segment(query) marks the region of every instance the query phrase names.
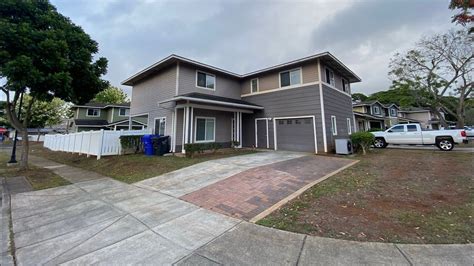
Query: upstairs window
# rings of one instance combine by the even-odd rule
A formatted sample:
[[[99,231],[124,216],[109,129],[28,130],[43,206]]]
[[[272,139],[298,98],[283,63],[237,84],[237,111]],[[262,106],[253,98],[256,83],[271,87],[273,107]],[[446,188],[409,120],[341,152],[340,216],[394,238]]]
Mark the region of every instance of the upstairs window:
[[[349,84],[347,80],[343,79],[342,80],[342,88],[344,92],[349,92]]]
[[[100,115],[100,109],[90,108],[91,109],[87,109],[87,116],[90,117],[99,117]]]
[[[280,73],[280,87],[284,87],[294,85],[301,84],[301,69],[294,69],[296,70],[285,71]]]
[[[331,85],[334,86],[335,86],[335,81],[334,72],[328,68],[326,68],[326,82]]]
[[[373,106],[373,114],[380,114],[380,110],[379,106]]]
[[[396,110],[393,108],[390,109],[390,114],[392,117],[396,117],[397,115]]]
[[[196,86],[202,88],[206,89],[215,90],[215,75],[210,74],[198,71],[197,72]]]
[[[255,93],[259,91],[258,84],[259,86],[258,82],[258,78],[254,78],[256,79],[253,79],[250,81],[251,85],[251,93]]]
[[[119,111],[119,116],[129,116],[130,110],[127,108],[120,108]]]

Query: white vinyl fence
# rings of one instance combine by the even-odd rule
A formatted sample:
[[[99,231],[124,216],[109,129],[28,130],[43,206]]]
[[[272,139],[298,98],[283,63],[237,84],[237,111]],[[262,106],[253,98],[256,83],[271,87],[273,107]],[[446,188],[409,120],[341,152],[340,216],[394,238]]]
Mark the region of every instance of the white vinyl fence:
[[[43,146],[53,151],[60,151],[91,155],[97,156],[97,160],[101,158],[101,156],[120,155],[121,151],[120,136],[127,136],[151,134],[151,130],[123,130],[117,131],[102,130],[98,131],[87,131],[69,134],[45,135]]]

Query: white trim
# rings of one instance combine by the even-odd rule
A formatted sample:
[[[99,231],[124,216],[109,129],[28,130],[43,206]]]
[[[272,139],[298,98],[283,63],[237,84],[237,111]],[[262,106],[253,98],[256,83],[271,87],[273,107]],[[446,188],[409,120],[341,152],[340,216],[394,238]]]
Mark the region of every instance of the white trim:
[[[79,117],[79,108],[76,108],[76,119],[80,118]]]
[[[197,127],[196,125],[196,129],[194,133],[194,142],[197,143],[206,143],[215,142],[216,134],[216,118],[214,117],[208,117],[200,116],[196,116],[195,119],[195,123],[197,126],[197,119],[206,119],[204,120],[210,119],[214,121],[214,125],[213,129],[214,129],[213,135],[213,139],[211,140],[207,140],[197,141],[196,139],[197,131]],[[207,124],[207,120],[205,123],[205,136],[206,134]]]
[[[326,66],[324,67],[325,71],[325,76],[326,80],[327,78],[326,71],[329,71],[331,77],[331,73],[332,75],[332,80],[330,76],[329,78],[329,83],[327,79],[326,81],[324,82],[331,86],[335,87],[336,80],[335,77],[335,72],[329,67]],[[335,82],[333,83],[335,84],[331,84],[331,81]],[[322,82],[322,79],[321,80]]]
[[[257,122],[262,120],[266,121],[266,148],[269,149],[269,125],[268,121],[272,118],[256,118],[255,121],[255,147],[258,148],[258,131],[257,127],[258,123]]]
[[[337,124],[337,117],[333,115],[331,115],[331,131],[333,136],[337,136],[338,135]]]
[[[217,84],[217,78],[215,74],[213,74],[203,71],[197,69],[195,75],[196,79],[195,81],[195,85],[197,88],[209,90],[214,91],[216,91],[216,86],[217,88],[216,82]],[[213,76],[214,78],[214,87],[212,88],[198,86],[198,73],[200,72],[206,75]],[[206,84],[207,86],[207,81]]]
[[[314,142],[315,152],[317,155],[318,151],[317,138],[316,123],[315,116],[313,115],[308,115],[307,116],[303,116],[283,117],[274,117],[273,119],[273,123],[274,143],[274,150],[277,150],[277,129],[276,131],[277,120],[291,119],[306,118],[312,118]]]
[[[325,112],[324,105],[323,92],[322,85],[323,83],[321,82],[322,78],[321,67],[320,60],[318,60],[318,72],[320,81],[319,82],[320,101],[322,126],[323,135],[323,139],[324,151],[326,154],[328,150],[327,147],[327,135],[325,119]]]
[[[114,118],[114,109],[116,108],[112,108],[112,110],[111,121],[108,123],[112,123],[112,122]]]
[[[348,129],[348,135],[352,134],[352,127],[351,118],[346,118],[346,122]]]
[[[192,137],[193,132],[194,132],[193,129],[193,122],[194,118],[193,120],[194,112],[194,107],[189,107],[190,109],[190,133]],[[191,136],[190,138],[191,144],[192,142],[192,138]]]
[[[176,150],[176,134],[177,116],[177,109],[176,107],[172,113],[172,141],[171,150],[174,154]]]
[[[147,113],[140,113],[131,115],[133,114],[131,114],[130,117],[142,116],[146,115],[149,116],[149,112],[145,112]]]
[[[238,112],[239,116],[239,132],[238,130],[239,136],[239,148],[242,148],[242,112]]]
[[[183,100],[193,101],[197,102],[208,103],[224,105],[238,107],[256,109],[262,110],[265,107],[251,105],[234,103],[223,102],[221,101],[202,99],[184,96],[179,96],[171,99],[169,99],[159,102],[159,104],[160,104],[172,101]]]
[[[176,91],[175,94],[176,96],[179,95],[179,86],[180,66],[179,61],[177,62],[176,75],[176,89],[175,87]]]
[[[185,140],[186,124],[186,115],[187,107],[184,107],[183,110],[183,121],[182,125],[183,123],[182,138],[182,147],[181,151],[184,155],[185,151],[184,147],[185,145]]]
[[[221,107],[217,106],[213,106],[197,104],[193,104],[189,103],[191,104],[182,104],[176,105],[176,107],[181,108],[185,107],[185,106],[197,108],[202,109],[213,110],[229,112],[239,112],[252,114],[254,112],[250,110],[234,108]]]
[[[167,117],[155,117],[154,119],[153,130],[153,134],[155,134],[156,130],[156,120],[164,120],[165,124],[165,128],[163,133],[165,133],[162,135],[166,135],[167,127]],[[159,131],[159,129],[157,130]],[[157,133],[159,134],[159,132]],[[160,122],[161,124],[161,121]]]
[[[101,109],[99,108],[87,108],[86,113],[86,117],[100,117],[101,113]],[[88,112],[90,110],[98,110],[98,115],[89,115]]]
[[[300,85],[303,84],[302,67],[297,67],[292,69],[281,71],[278,73],[279,87],[279,88],[283,88],[287,87]],[[295,70],[299,70],[300,72],[300,83],[296,84],[291,84],[291,77],[290,72],[295,71]],[[290,84],[290,85],[282,87],[281,84],[281,73],[286,73],[284,72],[289,72]]]
[[[257,77],[258,78],[254,78],[250,80],[250,93],[253,94],[260,92],[259,91],[259,78]],[[253,92],[252,87],[252,81],[255,80],[257,81],[257,85],[256,85],[257,87],[255,92]]]
[[[304,83],[296,85],[288,86],[280,88],[273,89],[262,91],[260,91],[256,93],[252,93],[242,94],[241,97],[255,96],[256,95],[270,93],[275,92],[292,89],[296,89],[308,86],[314,85],[318,85],[319,83],[319,81],[315,81],[317,82],[312,82]]]

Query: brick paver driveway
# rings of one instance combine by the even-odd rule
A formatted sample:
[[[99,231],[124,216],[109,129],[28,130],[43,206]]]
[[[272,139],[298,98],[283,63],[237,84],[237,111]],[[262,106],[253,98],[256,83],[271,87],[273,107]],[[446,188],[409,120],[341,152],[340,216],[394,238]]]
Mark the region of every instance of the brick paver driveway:
[[[293,193],[297,191],[306,185],[323,178],[330,173],[355,161],[339,158],[309,155],[302,157],[253,168],[239,173],[213,184],[181,197],[184,200],[194,204],[214,211],[241,219],[249,220]]]

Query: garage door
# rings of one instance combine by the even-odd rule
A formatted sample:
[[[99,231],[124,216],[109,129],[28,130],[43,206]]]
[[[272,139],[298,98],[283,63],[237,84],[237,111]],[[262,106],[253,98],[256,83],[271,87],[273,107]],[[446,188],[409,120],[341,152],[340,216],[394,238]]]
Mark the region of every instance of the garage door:
[[[294,119],[280,119],[276,120],[276,126],[277,148],[279,150],[298,151],[311,152],[315,151],[314,135],[313,118],[296,118]]]

